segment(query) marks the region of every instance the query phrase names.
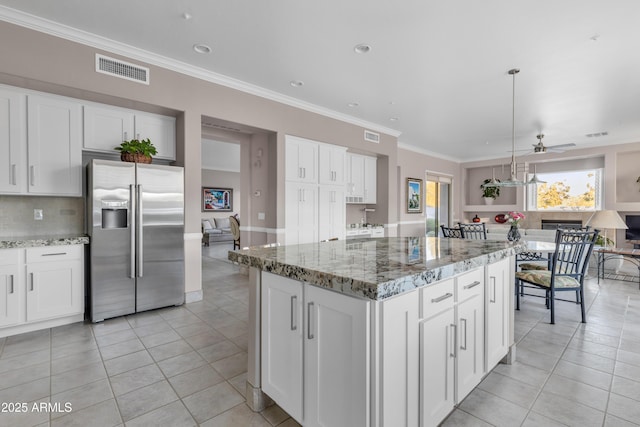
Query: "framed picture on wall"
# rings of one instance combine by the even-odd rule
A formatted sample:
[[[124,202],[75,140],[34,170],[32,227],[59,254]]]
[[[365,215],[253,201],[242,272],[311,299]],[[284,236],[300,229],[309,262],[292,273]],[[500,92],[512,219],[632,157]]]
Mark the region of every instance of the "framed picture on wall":
[[[407,213],[422,213],[423,211],[422,189],[423,179],[407,178],[407,186],[406,190],[407,198]]]
[[[233,212],[233,189],[225,188],[216,188],[202,187],[202,212]]]

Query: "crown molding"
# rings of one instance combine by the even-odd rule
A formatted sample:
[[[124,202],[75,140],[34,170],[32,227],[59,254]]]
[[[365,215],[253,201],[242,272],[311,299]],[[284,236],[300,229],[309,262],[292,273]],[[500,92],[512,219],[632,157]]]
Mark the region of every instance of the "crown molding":
[[[460,159],[447,156],[427,150],[423,148],[408,144],[408,143],[398,141],[398,148],[429,156],[440,159],[451,161],[457,163],[461,163]]]
[[[134,46],[119,42],[14,9],[0,5],[0,20],[74,42],[140,61],[186,75],[290,106],[355,125],[398,138],[401,132],[387,127],[310,103],[224,75],[217,73],[141,49]]]

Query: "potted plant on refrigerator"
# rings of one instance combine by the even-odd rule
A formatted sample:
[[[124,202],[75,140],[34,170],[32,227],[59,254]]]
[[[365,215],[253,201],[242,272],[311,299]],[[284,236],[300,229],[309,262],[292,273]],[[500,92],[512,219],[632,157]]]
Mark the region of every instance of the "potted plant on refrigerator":
[[[152,163],[152,156],[157,154],[157,151],[155,147],[151,142],[149,138],[140,140],[135,139],[124,141],[117,147],[114,149],[121,152],[121,160],[126,162],[145,163]]]

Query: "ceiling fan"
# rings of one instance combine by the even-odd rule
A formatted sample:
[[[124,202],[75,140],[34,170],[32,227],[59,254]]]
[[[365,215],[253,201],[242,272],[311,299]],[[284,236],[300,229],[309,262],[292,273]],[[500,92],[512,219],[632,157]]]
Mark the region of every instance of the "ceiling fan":
[[[544,134],[538,134],[536,138],[540,141],[536,144],[531,144],[534,148],[533,154],[543,154],[549,152],[561,153],[565,151],[565,148],[571,147],[577,145],[574,143],[570,143],[551,146],[545,146],[542,141]]]

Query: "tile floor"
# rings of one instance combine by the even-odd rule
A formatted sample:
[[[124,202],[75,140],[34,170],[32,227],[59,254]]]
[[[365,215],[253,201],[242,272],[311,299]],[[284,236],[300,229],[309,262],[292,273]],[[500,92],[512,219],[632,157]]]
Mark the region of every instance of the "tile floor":
[[[27,403],[27,413],[0,413],[0,426],[192,426],[298,426],[287,414],[275,405],[258,414],[248,410],[243,397],[247,358],[247,277],[238,273],[238,267],[224,260],[225,244],[203,249],[203,278],[204,300],[177,308],[164,309],[106,321],[98,325],[78,324],[0,339],[0,403]],[[589,280],[587,288],[588,324],[579,324],[579,308],[573,304],[559,303],[556,325],[548,325],[548,314],[541,299],[526,297],[516,317],[517,362],[513,365],[499,365],[461,404],[442,425],[449,426],[559,426],[566,425],[629,426],[640,425],[640,293],[636,283],[606,280],[598,286],[595,280]],[[33,411],[33,403],[57,405],[63,410],[69,402],[73,411],[52,413]]]

